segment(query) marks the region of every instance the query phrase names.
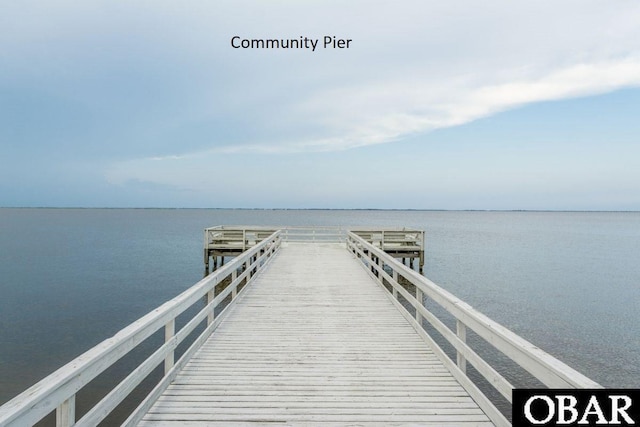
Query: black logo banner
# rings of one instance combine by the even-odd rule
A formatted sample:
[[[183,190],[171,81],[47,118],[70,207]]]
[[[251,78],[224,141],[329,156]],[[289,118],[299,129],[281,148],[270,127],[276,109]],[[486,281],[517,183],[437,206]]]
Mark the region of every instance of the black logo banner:
[[[543,426],[640,426],[640,389],[515,389],[513,393],[512,410],[512,419],[513,425],[518,427]]]

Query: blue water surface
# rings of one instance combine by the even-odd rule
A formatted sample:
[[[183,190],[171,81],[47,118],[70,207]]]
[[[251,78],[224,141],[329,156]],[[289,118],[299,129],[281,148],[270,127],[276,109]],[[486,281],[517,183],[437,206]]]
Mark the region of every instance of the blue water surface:
[[[203,228],[219,224],[276,225],[401,226],[422,228],[427,232],[425,275],[472,306],[607,387],[640,387],[640,213],[584,212],[501,212],[258,210],[122,209],[0,209],[0,403],[3,403],[75,357],[200,280],[203,272]]]

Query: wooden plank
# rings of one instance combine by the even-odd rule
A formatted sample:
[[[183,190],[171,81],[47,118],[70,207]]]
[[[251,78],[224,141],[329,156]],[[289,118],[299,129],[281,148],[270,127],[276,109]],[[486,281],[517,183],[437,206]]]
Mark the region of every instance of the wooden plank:
[[[290,424],[298,422],[332,422],[355,423],[386,420],[392,422],[416,423],[421,426],[424,422],[436,423],[441,426],[452,425],[458,426],[464,422],[485,422],[487,416],[483,414],[470,414],[456,415],[446,414],[440,415],[419,413],[414,415],[402,414],[396,414],[388,411],[387,415],[375,414],[353,414],[349,413],[327,414],[316,413],[306,414],[290,414],[285,412],[270,414],[255,413],[227,414],[196,414],[192,413],[180,414],[166,413],[162,414],[150,413],[143,420],[148,421],[161,421],[165,420],[210,422],[215,421],[251,421],[255,423],[269,425],[273,422],[286,422]]]
[[[180,394],[169,394],[167,393],[157,400],[158,405],[165,405],[174,403],[199,402],[209,403],[212,402],[218,402],[222,405],[229,404],[241,404],[245,402],[254,403],[258,405],[262,403],[269,404],[280,401],[280,396],[258,395],[232,395],[226,394],[222,395]],[[341,404],[359,403],[361,402],[387,404],[387,396],[378,396],[374,395],[370,396],[349,396],[348,403],[343,396],[328,396],[310,395],[304,396],[302,395],[290,404],[318,403],[325,404],[329,404],[333,402]],[[428,395],[424,396],[408,395],[404,398],[402,404],[408,405],[418,403],[445,404],[464,404],[475,405],[474,401],[469,397],[464,395],[457,395],[453,394],[449,395],[444,394],[442,395]]]
[[[385,415],[391,412],[395,414],[417,414],[415,402],[390,403],[372,402],[358,402],[344,401],[342,402],[292,402],[287,407],[287,413],[309,414],[318,413],[328,414],[333,413],[370,414]],[[267,414],[281,412],[280,408],[274,407],[274,402],[220,402],[213,406],[206,402],[175,402],[156,405],[153,410],[162,413],[170,412],[174,414],[187,413],[209,413],[218,415],[227,414],[239,414],[250,411]],[[472,401],[467,403],[439,403],[429,402],[421,405],[429,409],[422,412],[432,415],[439,414],[453,415],[458,414],[482,414],[475,403]]]
[[[385,291],[374,283],[343,246],[323,243],[309,244],[289,243],[276,255],[269,268],[256,277],[252,287],[240,298],[215,332],[176,377],[141,421],[140,425],[188,426],[203,423],[207,425],[342,425],[346,424],[373,425],[415,424],[420,425],[492,425],[487,417],[385,295]]]
[[[160,421],[156,420],[148,422],[143,421],[138,425],[142,427],[202,427],[202,421]],[[227,420],[223,421],[210,421],[206,422],[206,427],[255,427],[257,422],[237,421],[232,421]],[[364,422],[360,421],[356,424],[360,427],[407,427],[407,423],[403,422],[392,422],[386,421],[382,422],[376,421],[368,421]],[[294,425],[301,427],[315,427],[319,426],[326,427],[344,427],[344,422],[339,422],[321,421],[317,420],[312,422],[298,422]],[[494,425],[489,422],[476,422],[468,421],[456,424],[461,427],[490,427]],[[284,422],[272,421],[267,424],[272,427],[291,426],[291,424]],[[437,422],[420,422],[420,426],[429,426],[438,427],[442,425]]]

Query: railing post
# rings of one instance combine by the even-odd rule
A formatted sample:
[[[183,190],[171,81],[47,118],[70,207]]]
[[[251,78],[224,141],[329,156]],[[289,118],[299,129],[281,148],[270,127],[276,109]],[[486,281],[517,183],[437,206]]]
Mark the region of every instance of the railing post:
[[[215,284],[211,290],[207,292],[207,297],[206,302],[207,306],[211,305],[212,301],[214,300],[215,294]],[[216,307],[212,306],[209,309],[210,311],[207,316],[207,325],[209,325],[214,322],[215,314],[215,308]]]
[[[169,341],[175,334],[175,318],[168,322],[165,326],[165,343]],[[164,370],[165,376],[169,372],[174,365],[174,350],[172,349],[165,358],[164,365]]]
[[[416,289],[416,298],[420,306],[424,306],[423,299],[423,293],[421,289],[416,285],[415,287]],[[419,325],[422,326],[422,316],[416,307],[416,309],[415,318]]]
[[[395,300],[396,299],[398,298],[398,293],[396,287],[392,285],[392,294]],[[398,274],[397,270],[393,269],[393,275],[392,273],[393,279],[396,283],[400,283],[398,281]]]
[[[56,427],[72,427],[75,423],[75,394],[64,401],[61,405],[57,407],[56,412]]]
[[[232,272],[231,279],[231,284],[234,286],[232,290],[232,300],[236,298],[237,293],[237,289],[238,285],[236,284],[233,285],[233,282],[236,280],[237,276],[237,270],[235,270]]]
[[[209,261],[209,257],[210,259],[208,248],[205,248],[204,251],[204,262],[205,266],[204,277],[208,276],[210,272]]]
[[[205,268],[204,277],[205,277],[210,274],[209,273],[209,260],[210,256],[209,251],[209,232],[206,228],[205,230],[204,237],[204,260]]]
[[[456,324],[456,331],[458,338],[462,341],[466,343],[466,326],[461,320],[457,319]],[[466,374],[466,360],[459,350],[457,350],[457,365],[462,372]]]
[[[425,234],[423,230],[421,233],[421,240],[419,268],[421,270],[419,271],[422,275],[424,269],[424,265],[425,259],[424,260],[425,242]]]

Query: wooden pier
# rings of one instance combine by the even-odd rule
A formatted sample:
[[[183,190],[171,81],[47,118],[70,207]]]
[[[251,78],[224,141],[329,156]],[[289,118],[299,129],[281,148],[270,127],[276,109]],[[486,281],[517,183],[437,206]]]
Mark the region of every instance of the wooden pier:
[[[163,367],[164,375],[123,424],[129,426],[234,426],[273,425],[328,426],[359,425],[510,426],[507,416],[467,373],[469,366],[509,403],[514,386],[467,342],[467,332],[476,334],[549,388],[598,388],[596,383],[481,314],[394,258],[398,253],[389,254],[355,232],[345,231],[337,243],[328,238],[285,239],[286,230],[278,229],[260,240],[261,236],[190,289],[145,316],[0,407],[0,426],[31,426],[54,410],[58,426],[95,426],[115,408],[157,367]],[[76,395],[89,382],[160,329],[164,331],[165,342],[88,412],[79,414],[75,410]],[[456,319],[453,328],[424,307],[427,300],[440,306]],[[433,328],[455,348],[453,356],[442,349],[428,332]],[[178,330],[175,319],[195,306],[197,313]],[[175,350],[180,343],[188,343],[188,349],[177,357]]]
[[[413,268],[414,260],[418,260],[418,270],[422,273],[424,265],[424,248],[425,242],[424,231],[411,228],[374,228],[352,227],[345,228],[333,227],[315,227],[235,226],[216,226],[205,229],[204,240],[204,253],[205,275],[209,275],[210,261],[213,260],[213,269],[217,268],[218,264],[223,265],[226,257],[235,257],[278,230],[283,230],[282,240],[286,242],[344,242],[347,230],[357,235],[375,247],[381,249],[386,253],[408,263]]]
[[[341,245],[327,243],[311,244],[289,243],[281,249],[270,266],[260,275],[201,349],[182,370],[142,420],[141,426],[178,426],[187,421],[205,422],[209,425],[231,425],[235,422],[244,424],[262,422],[271,425],[343,425],[351,423],[359,425],[389,425],[404,423],[440,425],[491,425],[488,418],[386,296],[386,291],[378,286]]]

